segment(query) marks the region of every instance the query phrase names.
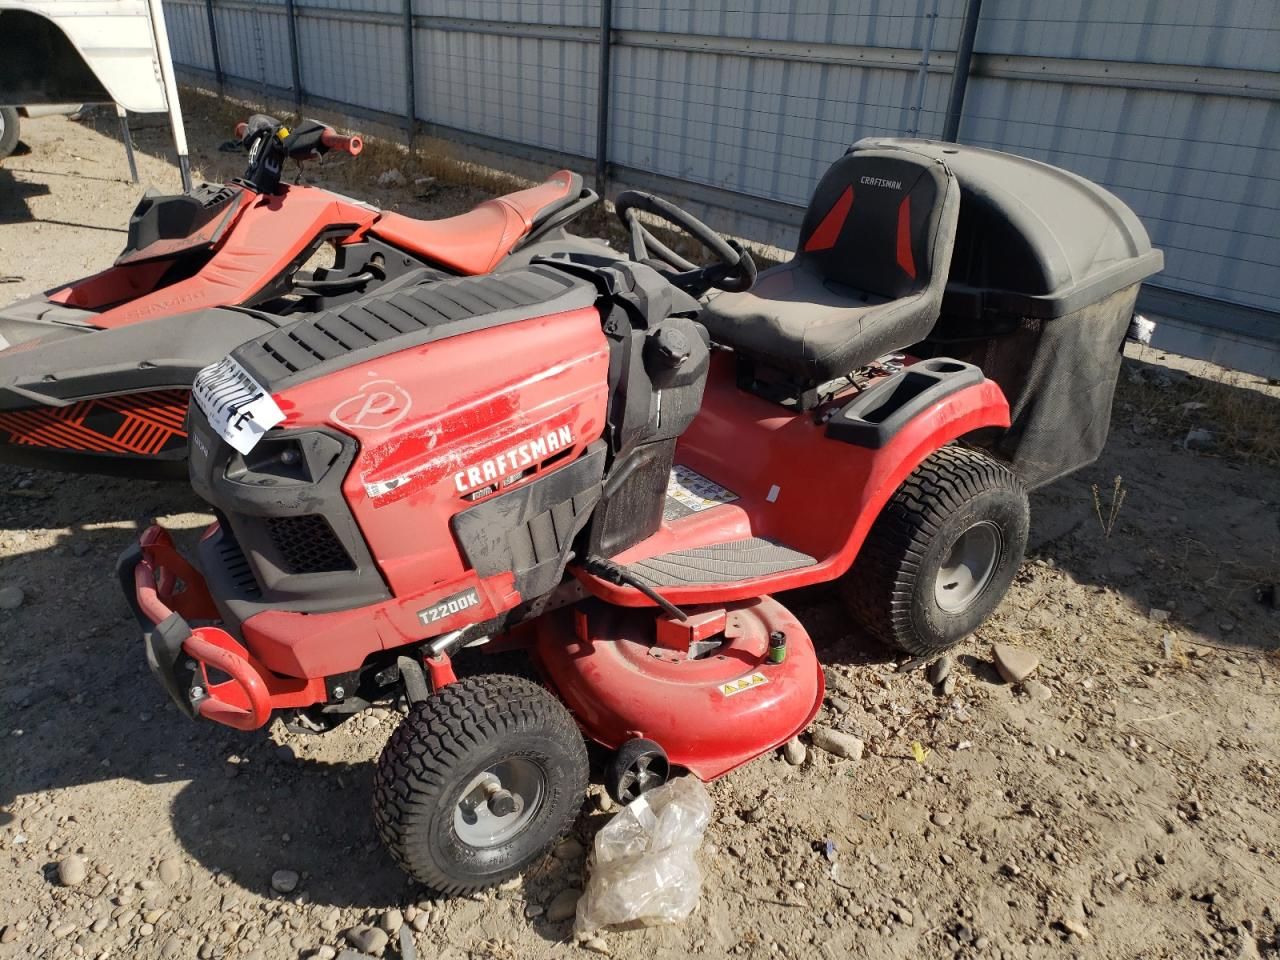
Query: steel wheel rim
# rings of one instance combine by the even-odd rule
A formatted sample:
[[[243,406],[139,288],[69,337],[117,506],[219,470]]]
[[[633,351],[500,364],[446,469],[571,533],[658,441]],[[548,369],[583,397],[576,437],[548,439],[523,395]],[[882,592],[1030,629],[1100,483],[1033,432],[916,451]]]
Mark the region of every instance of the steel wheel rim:
[[[454,808],[453,825],[458,839],[468,846],[478,849],[487,849],[507,843],[520,833],[534,818],[547,792],[546,776],[541,766],[528,758],[512,758],[492,765],[476,774],[463,790]],[[513,812],[503,815],[493,814],[488,801],[495,786],[510,793],[515,805]]]
[[[935,603],[946,613],[955,614],[964,611],[980,596],[994,575],[1003,545],[1003,537],[999,528],[991,521],[981,521],[964,530],[953,543],[935,578]]]

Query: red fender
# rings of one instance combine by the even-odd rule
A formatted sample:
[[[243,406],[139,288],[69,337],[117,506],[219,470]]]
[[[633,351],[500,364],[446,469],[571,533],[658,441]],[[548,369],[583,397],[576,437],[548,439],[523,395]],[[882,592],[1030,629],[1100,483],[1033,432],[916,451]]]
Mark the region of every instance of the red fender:
[[[794,413],[737,388],[731,357],[717,357],[699,416],[680,440],[675,462],[731,490],[733,500],[663,525],[658,532],[612,559],[623,566],[671,552],[759,537],[778,542],[815,558],[812,565],[726,583],[663,586],[660,593],[675,604],[722,603],[834,580],[849,569],[879,511],[907,477],[930,453],[980,428],[1009,426],[1009,407],[998,385],[988,379],[961,389],[931,405],[902,427],[885,446],[876,450],[827,437],[825,422],[811,412]],[[649,606],[653,601],[633,588],[609,583],[575,568],[573,573],[595,596],[624,606]]]
[[[862,486],[858,518],[827,579],[834,579],[848,570],[877,516],[893,494],[916,468],[935,451],[960,438],[977,430],[990,427],[1007,428],[1011,422],[1008,404],[999,386],[990,379],[951,394],[908,423],[887,446],[876,452],[867,480]]]

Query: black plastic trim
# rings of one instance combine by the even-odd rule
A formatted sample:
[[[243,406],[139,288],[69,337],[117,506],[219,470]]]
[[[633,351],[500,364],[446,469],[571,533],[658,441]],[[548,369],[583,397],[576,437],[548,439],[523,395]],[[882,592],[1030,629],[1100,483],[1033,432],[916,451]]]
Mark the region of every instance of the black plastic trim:
[[[293,293],[299,295],[301,299],[258,304],[258,309],[269,309],[289,318],[289,322],[308,314],[340,308],[356,300],[376,294],[388,297],[395,289],[402,289],[422,283],[455,278],[455,274],[431,266],[423,259],[370,235],[358,242],[341,244],[337,248],[334,266],[315,270],[310,281],[301,280],[295,273],[293,279]],[[308,282],[326,283],[349,281],[361,273],[373,273],[375,278],[344,291],[325,294],[322,288],[309,288],[304,285]]]
[[[143,195],[130,217],[126,245],[115,261],[116,266],[146,262],[159,259],[174,259],[210,249],[219,242],[236,213],[246,201],[246,191],[222,184],[201,183],[187,193],[174,195]]]
[[[191,630],[185,620],[178,613],[173,613],[161,623],[144,632],[144,644],[149,667],[180,711],[192,720],[196,715],[189,696],[190,685],[185,685],[178,675],[183,654],[182,645],[191,635]]]
[[[196,373],[248,339],[276,329],[286,320],[246,311],[218,308],[170,315],[118,328],[72,331],[72,335],[26,346],[21,351],[0,351],[0,410],[22,409],[36,403],[58,406],[104,396],[160,389],[190,389]]]
[[[220,517],[220,534],[201,541],[198,556],[212,595],[225,620],[235,627],[266,608],[305,612],[326,612],[362,606],[391,596],[341,489],[359,447],[355,439],[330,429],[274,430],[259,442],[248,461],[216,437],[203,413],[193,404],[189,417],[191,482],[197,494],[214,506]],[[310,515],[322,515],[351,561],[352,568],[293,573],[274,540],[267,519]],[[228,569],[227,538],[233,540],[253,571],[258,591],[246,588],[236,571]],[[297,450],[300,459],[287,466],[268,457],[272,446]]]
[[[1080,281],[1068,291],[1041,295],[991,287],[978,288],[959,282],[949,283],[943,295],[942,316],[957,320],[1000,322],[1000,318],[1011,318],[1014,324],[1021,318],[1052,320],[1067,316],[1128,286],[1160,272],[1164,264],[1163,251],[1149,250]]]
[[[531,230],[513,246],[510,252],[521,250],[541,240],[554,230],[574,219],[599,200],[599,196],[595,191],[581,186],[581,177],[574,173],[578,186],[575,199],[571,201],[559,201],[544,208],[535,216]]]
[[[158,625],[152,624],[142,611],[138,602],[135,581],[135,570],[143,558],[141,546],[135,542],[123,551],[116,563],[116,574],[125,597],[142,631],[145,652],[148,664],[153,674],[182,713],[193,720],[196,715],[188,694],[191,685],[178,676],[183,643],[193,634],[185,619],[175,612]]]
[[[118,556],[115,567],[115,573],[127,602],[140,627],[145,630],[151,627],[150,621],[143,614],[136,598],[135,575],[136,568],[143,558],[142,548],[139,543],[133,542]]]
[[[982,382],[985,378],[979,367],[947,358],[935,358],[916,363],[882,380],[860,393],[828,421],[826,435],[840,441],[872,449],[883,449],[906,424],[933,404],[962,389]]]
[[[523,599],[532,599],[552,589],[561,579],[573,543],[599,500],[607,453],[605,444],[598,441],[573,463],[551,471],[521,486],[453,515],[450,525],[466,560],[481,578],[509,572],[515,575],[515,586]]]
[[[315,314],[239,346],[232,355],[264,387],[274,393],[300,382],[409,348],[479,330],[590,306],[595,302],[595,288],[562,270],[536,265],[522,270],[429,283],[383,295],[374,293],[337,310]]]

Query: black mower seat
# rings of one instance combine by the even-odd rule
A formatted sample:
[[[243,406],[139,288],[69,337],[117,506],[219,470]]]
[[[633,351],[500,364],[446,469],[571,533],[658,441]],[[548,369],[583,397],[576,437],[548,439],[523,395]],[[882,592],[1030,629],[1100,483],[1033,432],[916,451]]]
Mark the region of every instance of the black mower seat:
[[[798,250],[790,262],[762,272],[752,291],[715,296],[700,318],[715,341],[810,383],[820,383],[853,371],[879,357],[923,339],[937,322],[954,244],[959,206],[959,190],[954,176],[939,160],[918,153],[896,149],[847,154],[834,164],[817,186],[801,227]]]

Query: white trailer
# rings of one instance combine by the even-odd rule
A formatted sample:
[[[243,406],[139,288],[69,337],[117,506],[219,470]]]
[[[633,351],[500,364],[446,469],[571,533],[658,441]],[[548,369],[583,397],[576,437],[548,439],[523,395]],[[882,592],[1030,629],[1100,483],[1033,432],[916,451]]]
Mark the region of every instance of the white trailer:
[[[188,152],[161,0],[0,0],[0,106],[29,108],[35,105],[114,101],[123,120],[124,111],[169,114],[184,186],[190,188]]]

